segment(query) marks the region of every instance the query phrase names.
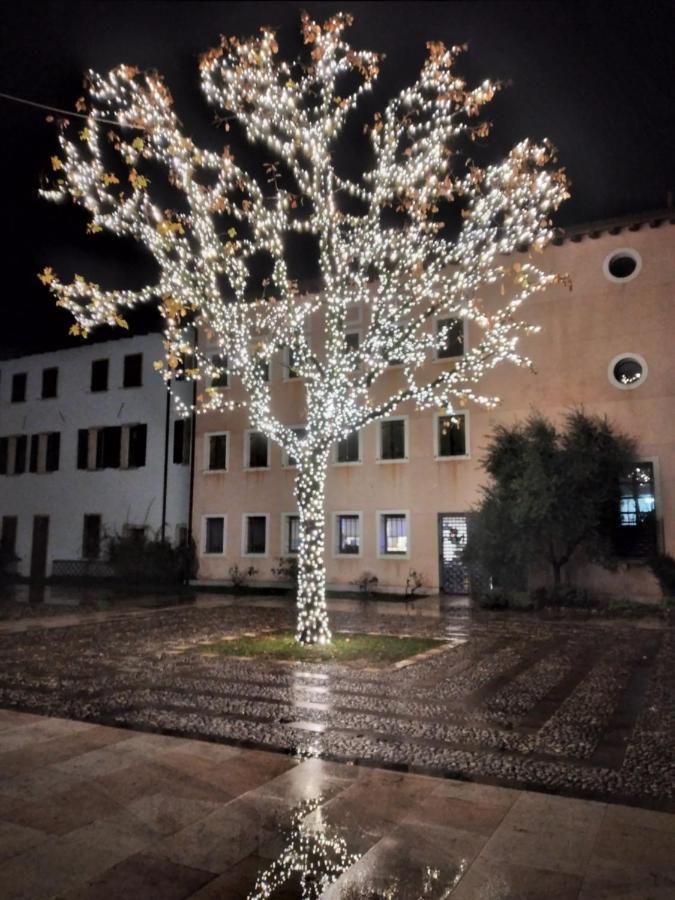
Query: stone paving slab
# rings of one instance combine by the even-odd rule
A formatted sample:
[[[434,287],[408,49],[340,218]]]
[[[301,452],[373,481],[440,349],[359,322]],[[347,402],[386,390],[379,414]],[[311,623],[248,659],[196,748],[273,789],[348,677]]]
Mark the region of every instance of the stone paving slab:
[[[675,883],[675,815],[619,805],[552,796],[487,785],[229,747],[120,729],[107,752],[119,756],[115,801],[100,785],[109,776],[76,765],[77,779],[33,756],[31,773],[43,786],[41,819],[37,804],[11,787],[24,776],[0,777],[0,891],[3,900],[223,900],[264,900],[263,882],[275,880],[274,900],[302,899],[297,838],[299,831],[314,858],[336,864],[321,896],[328,900],[368,900],[377,891],[393,900],[501,898],[516,900],[615,900],[619,898],[671,900]],[[4,711],[1,719],[14,734],[25,734],[27,749],[52,729],[76,743],[72,759],[91,754],[87,733],[78,723]],[[165,782],[137,792],[134,781],[139,753],[148,772],[165,773]],[[198,780],[211,799],[196,799],[170,787],[186,779]],[[317,864],[314,875],[319,879],[328,871]]]
[[[287,602],[203,596],[197,604],[124,615],[82,613],[76,623],[51,627],[0,633],[0,706],[81,721],[90,749],[72,758],[71,738],[41,720],[32,721],[34,747],[24,753],[27,734],[16,731],[0,712],[0,770],[17,777],[41,760],[77,779],[93,771],[114,785],[120,757],[108,743],[106,724],[219,742],[377,765],[638,805],[675,811],[675,631],[671,626],[645,627],[643,623],[505,615],[469,615],[443,611],[433,598],[414,605],[398,604],[395,613],[376,604],[344,603],[331,613],[334,629],[446,638],[447,650],[406,667],[358,670],[335,664],[285,664],[202,655],[199,645],[226,636],[293,625],[293,609]],[[203,799],[203,762],[184,760],[182,790],[193,799]],[[160,774],[137,771],[139,788],[161,782]],[[223,782],[218,788],[225,797],[233,785]],[[28,778],[22,789],[40,793]]]

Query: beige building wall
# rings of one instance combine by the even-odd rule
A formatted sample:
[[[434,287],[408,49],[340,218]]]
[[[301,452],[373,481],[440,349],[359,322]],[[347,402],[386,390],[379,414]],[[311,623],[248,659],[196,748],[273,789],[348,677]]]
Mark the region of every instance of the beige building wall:
[[[642,459],[653,461],[656,475],[657,510],[664,550],[675,555],[675,328],[674,227],[667,221],[654,228],[651,223],[582,234],[550,247],[536,261],[546,269],[571,276],[572,291],[560,285],[530,299],[522,308],[524,319],[541,327],[540,333],[523,338],[520,349],[534,361],[534,372],[505,363],[487,374],[480,387],[482,393],[499,395],[502,403],[490,412],[476,405],[468,406],[468,451],[465,458],[435,459],[435,413],[404,404],[395,415],[407,417],[407,460],[398,462],[378,462],[378,422],[366,427],[361,434],[361,463],[331,465],[327,483],[327,563],[329,584],[344,586],[367,570],[378,576],[380,589],[402,589],[410,567],[424,574],[427,588],[439,589],[438,514],[468,512],[477,502],[485,476],[479,461],[493,425],[518,421],[536,409],[558,422],[572,407],[582,405],[587,412],[606,415],[615,426],[638,439]],[[230,565],[255,566],[260,581],[274,581],[271,571],[282,555],[282,515],[295,512],[293,494],[294,469],[284,467],[280,448],[271,446],[269,470],[244,470],[245,414],[198,416],[196,443],[194,533],[199,549],[199,580],[227,582]],[[623,564],[615,574],[597,568],[583,575],[594,587],[621,595],[658,596],[657,583],[643,566]],[[409,552],[406,558],[378,558],[377,514],[389,510],[409,513]],[[277,409],[286,424],[303,423],[304,388],[301,381],[284,381],[283,361],[272,367],[271,378]],[[334,515],[339,511],[361,513],[362,549],[358,557],[335,558]],[[254,513],[269,515],[266,556],[248,557],[242,554],[243,515]],[[611,361],[624,354],[636,354],[646,363],[646,375],[634,389],[620,389],[610,378]],[[205,434],[228,431],[228,472],[205,472]],[[223,555],[204,555],[204,515],[226,515],[226,545]],[[609,279],[606,270],[607,259],[626,247],[637,256],[638,272],[622,282]],[[401,376],[394,368],[387,376],[393,383]],[[228,390],[236,397],[236,382]],[[448,363],[430,362],[430,368]]]

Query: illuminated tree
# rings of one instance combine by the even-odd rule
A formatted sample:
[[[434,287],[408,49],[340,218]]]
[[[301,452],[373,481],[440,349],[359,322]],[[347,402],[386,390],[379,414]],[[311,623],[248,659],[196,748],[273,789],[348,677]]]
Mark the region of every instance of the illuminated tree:
[[[321,26],[303,14],[302,33],[310,51],[306,61],[280,62],[274,32],[264,27],[256,39],[225,38],[201,59],[202,88],[227,130],[235,119],[248,140],[274,155],[261,179],[239,166],[228,147],[220,154],[199,147],[183,131],[161,77],[122,65],[106,75],[88,74],[88,101],[82,97],[77,108],[88,116],[77,141],[62,122],[60,155],[51,158],[55,182],[42,192],[50,199],[70,198],[92,216],[87,230],[133,237],[152,253],[160,273],[156,282],[139,290],[104,290],[80,276],[64,284],[49,267],[39,276],[76,319],[72,332],[84,335],[99,323],[125,325],[124,309],[155,301],[165,319],[165,361],[155,363],[168,383],[177,375],[200,382],[200,410],[246,408],[251,426],[267,435],[297,461],[296,495],[300,524],[297,636],[306,643],[330,640],[325,601],[324,530],[324,486],[331,445],[410,400],[422,408],[496,402],[475,389],[484,372],[500,362],[527,363],[517,350],[518,336],[529,328],[518,317],[518,307],[532,293],[556,280],[529,260],[511,265],[505,256],[524,245],[540,251],[552,237],[551,214],[566,196],[565,174],[552,168],[552,146],[522,140],[499,165],[458,164],[460,146],[490,130],[477,116],[501,85],[486,80],[472,89],[453,70],[460,49],[432,42],[418,81],[395,96],[367,128],[372,151],[358,180],[338,174],[332,154],[350,116],[378,76],[378,54],[353,50],[342,37],[352,18],[338,13]],[[283,353],[290,354],[294,371],[305,383],[307,431],[295,432],[275,414],[266,370]],[[314,236],[322,286],[316,294],[303,293],[289,274],[286,253],[291,234]],[[456,363],[430,370],[425,364],[447,343],[452,325],[432,326],[456,318],[469,320],[481,335]],[[183,211],[165,210],[152,196],[150,164],[162,168],[183,199]],[[348,311],[356,303],[366,309],[366,331],[357,349],[346,344]],[[210,384],[224,369],[241,382],[240,398],[228,400]],[[191,348],[191,326],[209,335],[219,357]],[[478,294],[488,285],[504,296],[502,307],[487,313]],[[256,293],[252,271],[262,255],[269,262],[269,275]],[[454,202],[462,209],[458,233],[442,232]],[[391,363],[401,364],[397,387],[387,390]],[[117,152],[116,167],[106,162],[111,149]],[[309,339],[309,322],[321,340]]]

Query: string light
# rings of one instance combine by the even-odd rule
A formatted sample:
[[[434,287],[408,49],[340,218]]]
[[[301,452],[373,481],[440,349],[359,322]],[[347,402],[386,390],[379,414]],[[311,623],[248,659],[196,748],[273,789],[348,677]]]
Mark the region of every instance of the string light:
[[[144,303],[157,302],[165,323],[164,358],[155,364],[168,384],[177,376],[198,382],[198,412],[246,409],[251,427],[264,433],[297,462],[296,496],[300,523],[297,638],[308,643],[331,641],[325,598],[325,481],[331,445],[371,422],[387,416],[405,401],[452,412],[454,402],[495,406],[497,398],[480,394],[475,385],[498,363],[530,364],[517,350],[520,335],[536,330],[519,319],[517,310],[527,297],[559,279],[528,262],[506,264],[503,258],[523,245],[540,252],[553,236],[550,215],[567,195],[565,173],[552,167],[555,152],[549,143],[520,142],[501,163],[456,172],[452,165],[458,142],[487,135],[488,122],[472,122],[501,86],[488,80],[471,89],[453,70],[460,49],[433,42],[418,80],[393,98],[368,128],[374,164],[355,182],[336,173],[331,154],[348,118],[378,76],[380,59],[374,52],[353,50],[342,36],[352,17],[339,13],[321,25],[303,13],[302,30],[310,61],[280,62],[274,32],[264,27],[258,39],[227,38],[201,58],[201,82],[207,101],[229,120],[236,117],[248,139],[272,152],[278,161],[267,165],[269,191],[237,164],[228,147],[220,154],[199,147],[182,130],[161,76],[121,65],[106,75],[88,73],[88,97],[76,107],[89,113],[76,141],[63,122],[59,139],[62,153],[52,157],[53,184],[41,193],[51,200],[71,199],[90,213],[89,231],[134,237],[151,252],[159,269],[158,281],[139,290],[105,290],[79,275],[66,284],[48,267],[39,276],[76,320],[71,332],[85,336],[100,323],[128,327],[123,312]],[[272,361],[288,351],[306,392],[307,428],[299,432],[275,414],[267,374]],[[294,233],[317,237],[322,286],[316,295],[302,293],[289,275],[285,254],[287,236]],[[469,320],[480,335],[460,361],[430,376],[426,364],[451,336],[451,325],[431,328],[436,318]],[[145,161],[161,166],[185,201],[186,211],[163,210],[151,197],[151,185],[142,168]],[[357,349],[346,345],[348,313],[357,304],[366,311],[366,332]],[[272,272],[256,300],[250,298],[252,256],[268,255]],[[462,229],[454,240],[443,236],[442,209],[454,200],[462,202]],[[477,291],[495,285],[508,298],[497,312],[485,313]],[[239,378],[242,393],[230,400],[211,383],[223,375]],[[393,363],[402,365],[398,389],[388,392],[384,375]],[[106,140],[117,153],[125,176],[104,165]],[[194,326],[216,349],[216,358],[190,340]],[[341,96],[337,87],[347,75],[358,76],[359,86]],[[391,209],[400,217],[398,227],[385,226],[382,215]],[[308,338],[310,321],[320,324],[321,342]],[[345,212],[343,198],[351,198],[363,211]],[[102,130],[99,119],[117,121],[120,129]],[[176,398],[178,409],[186,415],[193,409]]]

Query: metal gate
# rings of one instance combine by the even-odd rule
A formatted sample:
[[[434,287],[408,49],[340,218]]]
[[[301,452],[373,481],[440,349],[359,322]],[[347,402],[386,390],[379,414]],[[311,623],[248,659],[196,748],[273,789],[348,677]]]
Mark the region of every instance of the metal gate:
[[[466,594],[470,592],[470,580],[468,568],[461,562],[461,555],[467,541],[467,514],[439,514],[439,533],[440,587],[443,592],[451,594]]]

